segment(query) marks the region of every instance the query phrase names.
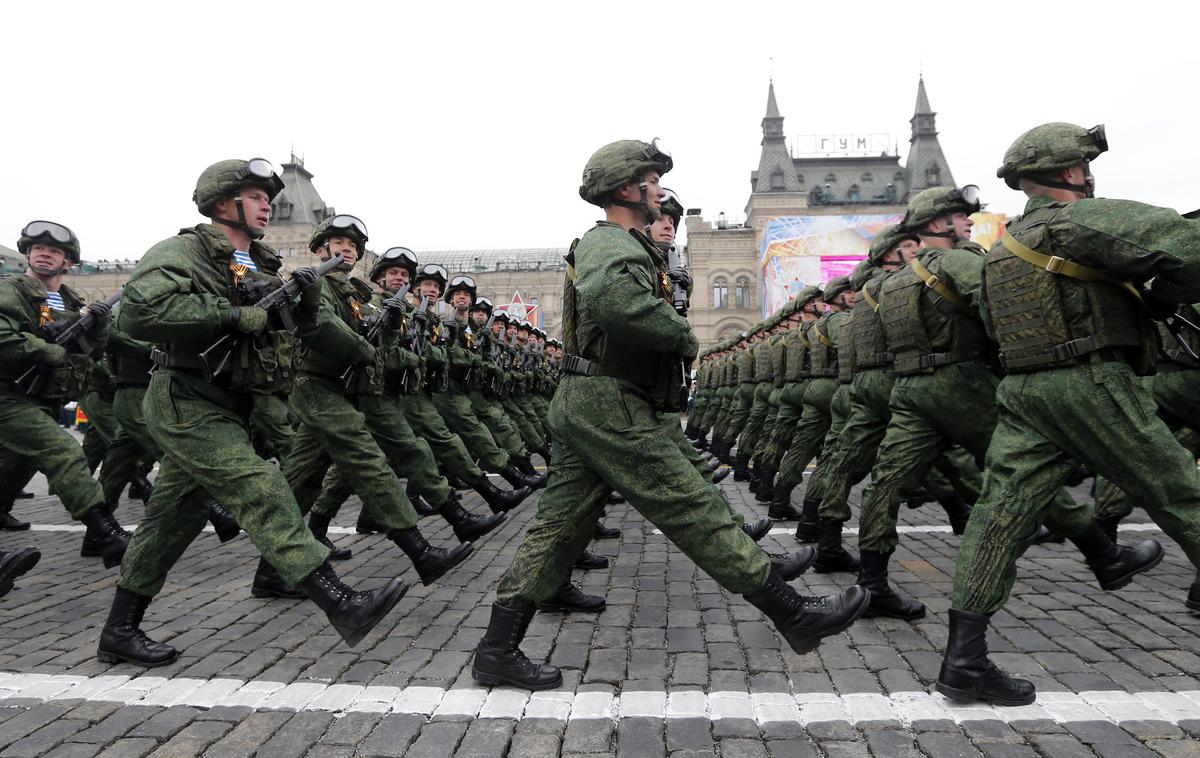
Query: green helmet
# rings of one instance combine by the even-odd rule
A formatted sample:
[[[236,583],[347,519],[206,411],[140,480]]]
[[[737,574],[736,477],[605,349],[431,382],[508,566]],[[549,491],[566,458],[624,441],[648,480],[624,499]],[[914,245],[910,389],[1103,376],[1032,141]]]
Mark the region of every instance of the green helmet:
[[[66,226],[55,222],[40,220],[29,222],[23,229],[17,243],[18,251],[23,255],[27,255],[31,246],[35,244],[41,244],[61,249],[70,261],[78,265],[81,261],[79,240],[73,232]]]
[[[372,267],[369,276],[370,280],[378,283],[380,279],[388,269],[396,267],[404,268],[409,271],[410,282],[415,278],[417,266],[417,258],[415,253],[406,247],[398,246],[390,248],[383,253]]]
[[[249,160],[233,159],[220,161],[211,165],[202,172],[197,181],[193,196],[193,200],[202,215],[211,216],[214,205],[220,200],[234,194],[245,187],[256,186],[265,190],[272,201],[284,187],[284,183],[275,171],[271,163],[264,158],[254,158]]]
[[[660,212],[664,215],[671,216],[673,220],[675,228],[678,229],[682,221],[684,210],[683,206],[677,194],[672,190],[663,187],[666,197],[660,202]]]
[[[443,294],[443,298],[446,303],[451,303],[453,293],[457,291],[465,291],[469,293],[471,300],[473,306],[477,297],[477,286],[475,280],[468,275],[460,274],[450,278]]]
[[[483,310],[490,316],[494,309],[493,303],[489,298],[480,296],[482,297],[477,297],[471,307],[471,311],[478,310]]]
[[[919,235],[899,224],[887,227],[878,233],[872,243],[868,256],[868,262],[875,264],[880,264],[885,256],[904,240],[911,240],[919,242]]]
[[[1003,179],[1010,188],[1019,189],[1019,178],[1055,171],[1093,160],[1108,149],[1104,125],[1098,125],[1089,129],[1065,122],[1052,122],[1035,127],[1018,137],[1005,152],[1002,166],[997,171],[997,176]]]
[[[850,285],[856,292],[861,290],[870,278],[873,272],[877,270],[870,260],[862,260],[850,274]]]
[[[318,248],[327,240],[334,237],[343,237],[353,240],[360,256],[363,254],[368,237],[365,224],[357,217],[347,214],[337,214],[321,222],[314,231],[309,244],[310,251],[315,253]]]
[[[823,292],[823,299],[827,302],[831,301],[841,294],[850,290],[850,276],[839,276],[829,281],[825,286]]]
[[[979,201],[978,187],[974,185],[966,185],[962,188],[946,187],[931,187],[920,192],[909,201],[905,217],[901,225],[907,229],[915,231],[936,218],[957,212],[972,213],[978,212],[982,207]]]
[[[639,178],[648,170],[657,170],[661,176],[670,171],[673,165],[672,157],[658,147],[657,140],[647,143],[637,140],[620,140],[601,147],[590,158],[585,166],[579,191],[580,197],[589,203],[603,207],[610,193],[628,182]]]
[[[797,303],[797,311],[801,310],[802,308],[814,299],[821,298],[823,299],[824,293],[821,287],[816,285],[809,285],[801,290],[797,295],[795,299]]]

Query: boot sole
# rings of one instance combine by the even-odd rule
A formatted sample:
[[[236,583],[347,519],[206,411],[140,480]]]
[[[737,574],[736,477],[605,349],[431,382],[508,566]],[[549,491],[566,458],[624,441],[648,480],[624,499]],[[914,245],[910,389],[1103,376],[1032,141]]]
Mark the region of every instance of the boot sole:
[[[806,640],[799,646],[792,645],[792,649],[798,654],[806,654],[818,648],[822,640],[827,637],[842,633],[855,623],[857,619],[862,616],[865,610],[870,605],[870,595],[868,591],[864,599],[847,620],[835,628],[824,632],[819,636],[810,640]]]
[[[537,606],[538,611],[552,613],[600,613],[606,609],[606,604],[600,606],[595,608],[586,608],[575,606],[556,604],[543,604]]]
[[[31,529],[31,524],[22,522],[22,523],[15,525],[6,525],[0,526],[0,531],[25,531]]]
[[[119,551],[106,551],[102,553],[102,561],[105,568],[110,569],[119,566],[122,560],[126,548],[122,547]]]
[[[868,607],[861,615],[862,618],[894,618],[900,620],[911,621],[925,618],[927,610],[923,607],[918,613],[902,614],[875,609]]]
[[[290,600],[297,599],[302,600],[309,597],[301,591],[296,594],[292,594],[284,592],[271,590],[266,590],[252,587],[251,594],[254,598],[269,599],[286,599]]]
[[[472,555],[474,550],[473,546],[468,543],[462,543],[466,544],[468,549],[462,552],[455,561],[448,562],[426,577],[421,577],[423,586],[428,586],[442,577],[452,569],[456,567],[465,561]]]
[[[837,573],[857,573],[861,568],[857,565],[842,564],[836,565],[821,564],[818,559],[812,566],[814,573],[822,574]]]
[[[394,607],[406,594],[410,587],[406,582],[400,581],[396,589],[385,604],[366,622],[347,632],[335,626],[336,631],[341,635],[348,646],[355,647]]]
[[[37,565],[40,560],[41,555],[39,551],[23,548],[14,554],[15,560],[13,560],[7,571],[8,578],[14,580],[25,574]]]
[[[984,702],[995,705],[1015,707],[1029,705],[1036,701],[1036,692],[1030,698],[1013,699],[992,697],[970,690],[962,690],[945,685],[939,681],[936,685],[936,690],[950,700],[957,702]]]
[[[1100,583],[1101,590],[1112,591],[1118,590],[1130,584],[1134,577],[1158,565],[1165,555],[1165,550],[1160,547],[1157,556],[1149,563],[1143,566],[1130,571],[1115,580]]]
[[[478,683],[485,686],[493,686],[506,685],[522,689],[537,691],[557,688],[561,686],[563,682],[561,672],[555,681],[539,684],[532,684],[497,674],[481,672],[472,667],[472,677]]]
[[[227,532],[216,532],[218,538],[221,543],[226,543],[236,538],[242,533],[240,529],[235,532],[225,531]]]
[[[577,563],[573,564],[573,568],[581,570],[597,570],[609,568],[610,563],[606,562],[601,564],[600,563],[592,564],[591,563],[585,564]]]
[[[501,518],[485,529],[474,529],[460,533],[456,530],[454,535],[462,542],[473,542],[499,528],[506,522],[506,518]]]
[[[115,664],[120,663],[128,663],[148,668],[152,668],[161,667],[173,663],[179,659],[181,654],[180,651],[176,651],[175,655],[168,659],[160,661],[150,661],[138,659],[132,657],[110,652],[97,650],[97,659],[102,662]]]

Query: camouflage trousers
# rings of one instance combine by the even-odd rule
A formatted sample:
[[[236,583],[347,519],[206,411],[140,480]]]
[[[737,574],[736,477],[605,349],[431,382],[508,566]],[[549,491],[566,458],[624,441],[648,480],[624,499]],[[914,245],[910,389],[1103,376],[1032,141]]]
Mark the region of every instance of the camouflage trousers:
[[[764,455],[764,464],[777,471],[780,469],[784,455],[790,449],[803,413],[803,397],[807,384],[807,380],[786,383],[779,391],[778,398],[779,405]]]
[[[1165,372],[1139,379],[1151,392],[1157,407],[1157,414],[1174,433],[1177,440],[1194,455],[1200,454],[1200,437],[1195,430],[1200,430],[1200,380],[1200,369]],[[1120,519],[1129,515],[1133,510],[1138,493],[1132,498],[1111,482],[1097,475],[1094,496],[1097,517]]]
[[[522,407],[519,398],[514,398],[510,396],[499,401],[502,408],[519,433],[527,449],[532,450],[540,450],[544,448],[546,442],[539,426],[530,419],[528,414]]]
[[[730,417],[733,407],[736,391],[736,387],[720,387],[717,392],[717,402],[712,411],[710,428],[715,436],[725,439],[724,431],[728,429],[730,422]]]
[[[80,401],[80,405],[88,419],[88,426],[84,433],[82,444],[89,471],[93,473],[101,465],[109,449],[116,441],[118,434],[118,423],[113,412],[114,395],[111,391],[99,392],[93,390],[88,392]]]
[[[754,455],[754,467],[762,469],[770,462],[777,460],[782,455],[777,455],[772,445],[776,438],[776,427],[781,404],[782,387],[775,387],[771,390],[767,403],[767,414],[756,447]]]
[[[282,462],[287,458],[295,433],[290,417],[288,396],[281,394],[255,395],[251,419],[252,439],[259,454],[267,459],[273,457]]]
[[[336,464],[362,502],[369,515],[387,531],[409,529],[416,525],[418,517],[387,457],[376,441],[358,404],[362,400],[345,397],[340,382],[304,374],[297,378],[291,397],[292,410],[302,426],[292,441],[292,450],[282,469],[302,513],[308,513],[320,493],[331,464]]]
[[[554,449],[554,463],[547,488],[539,498],[537,516],[497,588],[497,602],[508,607],[545,600],[557,590],[592,537],[609,491],[614,489],[691,559],[728,591],[745,595],[762,589],[770,569],[769,559],[735,522],[715,487],[705,481],[672,440],[663,436],[663,423],[640,393],[615,378],[566,376],[552,402],[549,417]]]
[[[807,381],[804,392],[803,411],[788,451],[784,454],[780,468],[779,484],[792,488],[801,482],[808,465],[816,456],[830,428],[831,422],[831,405],[833,396],[839,385],[836,379],[825,377],[816,377]]]
[[[154,596],[161,590],[168,572],[207,523],[209,494],[230,510],[260,553],[290,583],[299,583],[327,559],[328,549],[315,540],[305,524],[282,471],[255,454],[250,438],[249,422],[252,400],[248,395],[233,395],[194,376],[161,369],[153,374],[143,407],[148,426],[163,455],[153,495],[122,559],[120,586],[139,595]]]
[[[731,443],[737,441],[745,427],[754,402],[756,386],[755,382],[742,382],[737,385],[732,396],[728,424],[726,429],[722,433],[722,437]]]
[[[989,448],[983,492],[971,516],[960,546],[952,607],[979,613],[993,613],[1005,604],[1015,579],[1016,563],[1052,507],[1064,482],[1080,461],[1127,492],[1139,492],[1139,502],[1168,536],[1178,542],[1193,564],[1200,565],[1200,487],[1195,458],[1177,442],[1166,424],[1158,417],[1151,393],[1137,381],[1128,365],[1111,362],[1096,362],[1072,367],[1006,376],[997,391],[998,423]]]
[[[50,493],[58,496],[73,518],[79,520],[87,511],[105,502],[100,486],[90,475],[86,459],[80,444],[58,423],[59,407],[40,404],[29,398],[12,383],[0,383],[0,482],[5,489],[0,494],[10,509],[12,500],[36,472],[40,471],[46,475]]]
[[[444,468],[449,477],[457,478],[468,483],[477,482],[484,474],[472,458],[461,438],[447,427],[446,423],[434,405],[429,393],[422,390],[415,393],[402,395],[399,399],[400,408],[415,433],[427,442],[432,450],[436,461]]]
[[[830,424],[821,447],[821,455],[805,489],[805,499],[811,498],[820,502],[818,519],[838,523],[845,523],[852,516],[848,503],[843,503],[840,510],[833,505],[833,500],[825,497],[825,490],[829,469],[829,462],[834,458],[833,453],[841,442],[843,431],[850,414],[850,405],[851,386],[847,384],[839,384],[831,397],[830,406]]]
[[[146,391],[145,387],[133,385],[118,387],[112,404],[114,416],[119,426],[118,436],[105,455],[99,479],[107,501],[116,503],[124,488],[133,476],[145,469],[147,463],[152,464],[162,457],[162,451],[154,441],[146,422],[143,407]]]
[[[498,445],[511,457],[528,457],[529,453],[519,431],[498,400],[485,397],[481,390],[474,389],[469,391],[469,399],[472,410],[481,423],[487,428]]]
[[[416,436],[401,410],[397,399],[392,396],[362,396],[357,403],[358,409],[363,415],[367,429],[385,455],[390,466],[398,477],[406,478],[418,493],[436,509],[441,508],[450,498],[451,488],[446,478],[440,474],[431,449],[426,441]],[[319,514],[333,516],[354,491],[354,476],[336,463],[328,470],[312,511]]]
[[[480,461],[483,467],[490,470],[501,470],[509,464],[509,454],[499,447],[491,434],[475,415],[468,392],[464,385],[457,380],[451,379],[448,391],[433,393],[433,403],[451,430],[460,437],[473,456]]]
[[[738,454],[748,459],[752,458],[756,452],[759,440],[762,435],[769,409],[769,397],[774,388],[772,382],[762,381],[755,385],[752,403],[745,425],[738,439]]]

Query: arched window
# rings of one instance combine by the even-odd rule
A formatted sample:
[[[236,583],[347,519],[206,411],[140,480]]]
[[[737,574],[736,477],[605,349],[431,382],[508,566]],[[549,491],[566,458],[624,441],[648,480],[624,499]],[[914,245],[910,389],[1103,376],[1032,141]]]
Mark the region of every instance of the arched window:
[[[856,201],[860,200],[860,188],[858,184],[853,184],[849,189],[847,195],[847,199],[851,201]]]
[[[751,287],[750,282],[746,277],[741,277],[736,280],[734,294],[734,308],[747,309],[752,307],[751,302]]]
[[[713,285],[713,290],[712,307],[715,309],[723,309],[729,307],[729,293],[727,281],[724,279],[717,279]]]
[[[782,170],[777,169],[771,174],[770,181],[770,186],[771,190],[783,190],[785,187],[785,178]]]
[[[925,170],[925,176],[927,184],[931,186],[937,186],[940,182],[940,167],[936,164],[932,164]]]

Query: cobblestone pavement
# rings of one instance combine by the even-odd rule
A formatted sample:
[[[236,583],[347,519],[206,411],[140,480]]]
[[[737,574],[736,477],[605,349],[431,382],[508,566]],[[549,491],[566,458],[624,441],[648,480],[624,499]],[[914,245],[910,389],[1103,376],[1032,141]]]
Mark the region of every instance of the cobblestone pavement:
[[[248,591],[257,556],[245,535],[223,546],[208,532],[191,547],[146,615],[145,631],[184,650],[179,662],[153,670],[97,662],[96,645],[117,574],[78,554],[82,534],[38,477],[35,500],[18,501],[17,513],[36,525],[29,533],[0,532],[0,548],[34,544],[42,550],[42,561],[0,605],[0,756],[241,756],[577,756],[981,756],[1200,756],[1200,619],[1182,605],[1194,572],[1174,542],[1161,565],[1120,592],[1103,593],[1070,545],[1034,546],[1023,560],[1013,600],[994,620],[991,648],[998,665],[1037,682],[1038,703],[1018,709],[956,708],[929,691],[940,664],[957,539],[942,527],[938,505],[902,511],[903,536],[891,568],[894,585],[928,605],[922,621],[862,620],[809,655],[793,655],[758,610],[723,592],[627,505],[611,508],[606,522],[623,530],[621,538],[592,545],[612,561],[609,569],[574,574],[587,592],[605,595],[609,607],[598,616],[537,614],[523,648],[565,669],[562,689],[534,694],[476,687],[469,674],[470,653],[486,625],[494,588],[532,516],[531,499],[480,544],[469,561],[431,588],[419,585],[405,556],[383,538],[335,528],[334,539],[355,553],[337,569],[355,585],[374,587],[400,570],[414,586],[393,612],[354,650],[341,643],[315,607],[305,602],[254,600]],[[851,574],[807,575],[792,583],[802,592],[824,594],[853,583]],[[722,487],[737,509],[758,517],[765,510],[728,478]],[[1163,538],[1139,511],[1121,539]],[[436,545],[453,540],[447,524],[427,518],[421,526]],[[762,544],[773,553],[796,547],[781,524]],[[143,508],[125,499],[117,513],[124,524],[135,524]],[[334,523],[348,528],[357,516],[355,499]],[[472,494],[467,506],[485,508]]]

